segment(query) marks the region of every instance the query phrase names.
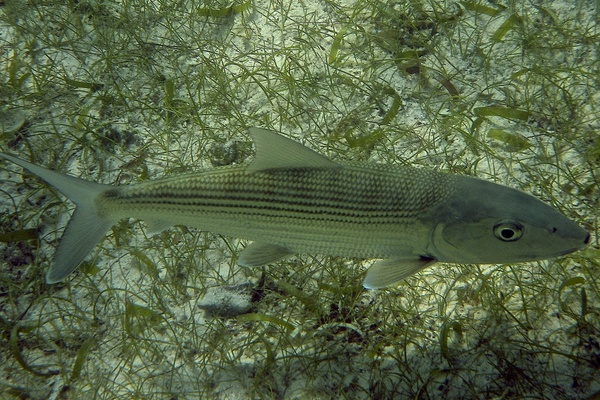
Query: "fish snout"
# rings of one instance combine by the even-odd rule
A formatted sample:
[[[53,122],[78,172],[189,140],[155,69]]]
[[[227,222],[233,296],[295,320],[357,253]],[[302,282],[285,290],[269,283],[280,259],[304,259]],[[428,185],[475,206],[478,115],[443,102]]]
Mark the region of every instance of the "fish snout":
[[[590,235],[588,232],[584,240],[584,245],[588,245],[590,241]]]

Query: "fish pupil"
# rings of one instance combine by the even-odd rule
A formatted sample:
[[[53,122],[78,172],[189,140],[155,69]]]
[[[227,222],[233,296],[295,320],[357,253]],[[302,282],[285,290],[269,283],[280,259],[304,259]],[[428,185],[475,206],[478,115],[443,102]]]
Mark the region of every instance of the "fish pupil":
[[[511,229],[510,229],[504,228],[506,229],[502,229],[501,233],[502,237],[506,239],[510,239],[514,236],[515,232]]]

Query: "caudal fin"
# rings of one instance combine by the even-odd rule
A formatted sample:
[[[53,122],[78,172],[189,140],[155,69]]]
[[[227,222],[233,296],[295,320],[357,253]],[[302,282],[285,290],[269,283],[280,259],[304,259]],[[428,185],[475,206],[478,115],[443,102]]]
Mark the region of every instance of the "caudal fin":
[[[26,169],[48,183],[53,186],[75,204],[76,208],[66,227],[56,252],[53,263],[47,273],[46,278],[47,283],[56,283],[62,280],[75,270],[81,262],[100,241],[115,221],[104,218],[98,214],[94,199],[103,192],[111,188],[113,186],[100,184],[56,172],[33,164],[15,157],[0,152],[0,157],[10,161]]]

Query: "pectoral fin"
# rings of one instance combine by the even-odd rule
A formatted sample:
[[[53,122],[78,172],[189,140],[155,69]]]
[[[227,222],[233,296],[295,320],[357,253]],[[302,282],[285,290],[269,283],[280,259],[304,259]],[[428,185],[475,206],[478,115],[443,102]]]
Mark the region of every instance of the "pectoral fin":
[[[246,246],[238,258],[238,264],[244,267],[256,267],[261,266],[278,261],[289,256],[294,253],[284,247],[276,245],[254,242]]]
[[[393,285],[405,278],[418,272],[428,266],[438,261],[428,257],[421,257],[414,259],[387,259],[381,260],[372,265],[368,271],[362,286],[368,289],[378,289],[388,287]]]

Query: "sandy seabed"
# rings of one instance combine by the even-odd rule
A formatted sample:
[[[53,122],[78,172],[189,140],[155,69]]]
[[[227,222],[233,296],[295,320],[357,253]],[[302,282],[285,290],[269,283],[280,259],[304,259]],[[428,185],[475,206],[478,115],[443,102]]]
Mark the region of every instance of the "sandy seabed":
[[[0,216],[2,224],[0,287],[0,389],[4,398],[60,399],[331,398],[513,398],[592,399],[600,395],[599,255],[597,246],[600,94],[598,4],[592,1],[507,2],[449,1],[279,1],[215,2],[131,1],[7,1],[0,4],[0,149],[42,165],[101,183],[120,184],[249,160],[253,154],[246,128],[258,126],[279,130],[333,159],[411,165],[474,175],[524,190],[551,204],[593,233],[590,248],[560,259],[519,265],[435,265],[391,290],[365,291],[360,284],[371,261],[304,255],[257,271],[240,268],[234,261],[244,242],[178,226],[152,237],[138,220],[118,223],[73,277],[55,286],[43,281],[72,206],[34,177],[3,161],[0,166]]]

